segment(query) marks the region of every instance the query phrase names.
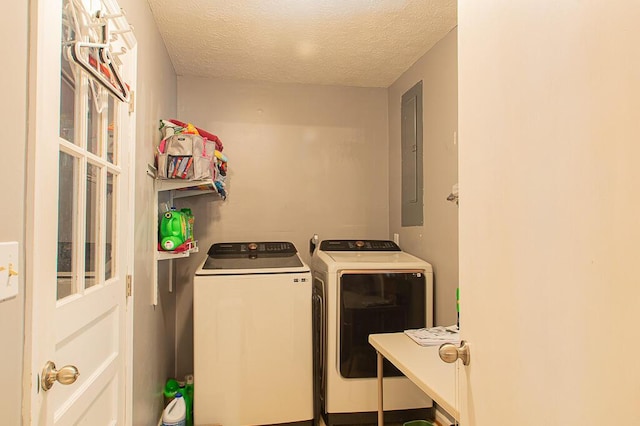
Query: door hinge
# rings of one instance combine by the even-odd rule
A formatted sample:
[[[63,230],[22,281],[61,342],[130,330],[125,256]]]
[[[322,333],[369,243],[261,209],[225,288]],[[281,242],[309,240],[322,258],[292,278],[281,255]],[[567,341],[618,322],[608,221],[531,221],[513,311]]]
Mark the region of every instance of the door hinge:
[[[127,276],[126,274],[126,295],[127,297],[131,297],[132,293],[132,277],[129,273]]]

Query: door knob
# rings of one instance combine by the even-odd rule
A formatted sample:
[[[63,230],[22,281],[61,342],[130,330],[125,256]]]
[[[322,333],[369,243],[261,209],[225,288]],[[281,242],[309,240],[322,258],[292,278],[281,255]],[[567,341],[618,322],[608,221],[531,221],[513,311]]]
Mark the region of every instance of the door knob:
[[[56,371],[55,363],[48,361],[43,369],[41,379],[41,386],[44,391],[48,391],[54,385],[56,381],[64,385],[69,385],[75,382],[80,374],[77,368],[72,365],[67,365]]]
[[[444,362],[451,363],[455,362],[458,359],[462,360],[464,366],[469,365],[470,361],[470,354],[469,345],[463,339],[458,347],[451,343],[446,343],[441,345],[439,349],[439,356]]]

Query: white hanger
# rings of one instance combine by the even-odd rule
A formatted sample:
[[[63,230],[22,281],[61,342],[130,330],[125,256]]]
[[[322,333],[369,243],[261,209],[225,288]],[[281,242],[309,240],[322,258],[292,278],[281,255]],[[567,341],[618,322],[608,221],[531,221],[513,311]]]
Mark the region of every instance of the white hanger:
[[[114,61],[110,45],[111,40],[108,26],[109,20],[122,15],[105,15],[99,11],[96,16],[97,21],[95,25],[84,24],[85,28],[82,28],[83,23],[76,19],[77,29],[76,35],[89,33],[87,26],[94,26],[101,27],[101,32],[98,36],[99,40],[96,42],[78,40],[71,42],[67,48],[68,52],[70,58],[110,93],[122,102],[128,103],[130,99],[130,93],[128,85],[125,83]],[[86,16],[87,13],[81,5],[82,9],[81,14]],[[94,96],[97,100],[97,93],[94,92]],[[116,35],[124,32],[120,30]],[[79,7],[74,4],[74,8]],[[71,1],[72,6],[75,2]],[[115,54],[118,56],[121,52]]]

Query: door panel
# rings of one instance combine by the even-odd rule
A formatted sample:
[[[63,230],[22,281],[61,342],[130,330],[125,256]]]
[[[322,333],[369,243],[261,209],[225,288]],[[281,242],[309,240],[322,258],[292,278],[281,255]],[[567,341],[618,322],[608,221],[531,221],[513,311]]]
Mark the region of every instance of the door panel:
[[[119,324],[121,317],[120,309],[116,306],[110,311],[103,313],[87,322],[79,329],[69,330],[70,327],[56,331],[60,334],[56,337],[59,342],[56,348],[55,357],[58,365],[72,364],[76,366],[81,373],[74,385],[64,386],[57,384],[50,390],[50,401],[55,410],[54,418],[65,415],[67,410],[73,405],[74,399],[79,397],[90,388],[97,386],[98,390],[105,384],[119,379],[118,365],[120,337]],[[63,313],[62,317],[72,321],[76,319],[78,313],[72,310]],[[108,418],[118,418],[112,412]],[[98,385],[97,380],[103,384]],[[66,335],[69,331],[73,334]]]
[[[514,424],[519,426],[554,425],[640,424],[640,371],[633,356],[640,348],[636,325],[640,324],[640,288],[637,271],[640,235],[640,201],[637,195],[640,178],[640,135],[640,57],[637,53],[640,35],[636,29],[640,16],[640,3],[633,1],[560,2],[547,0],[509,2],[490,0],[481,2],[459,1],[459,31],[460,221],[460,281],[461,335],[471,346],[471,364],[461,370],[462,425]],[[617,356],[620,346],[625,355]]]
[[[75,41],[96,42],[97,27],[86,27],[88,23],[100,23],[94,10],[88,12],[83,6],[89,3],[107,13],[119,12],[116,3],[109,0],[86,2],[78,0],[45,1],[35,1],[33,33],[32,105],[30,139],[32,157],[30,173],[32,184],[29,197],[34,208],[30,209],[27,256],[33,281],[31,377],[34,382],[31,404],[32,424],[44,425],[89,424],[125,424],[126,370],[126,276],[131,266],[128,205],[131,186],[129,157],[133,149],[134,116],[128,112],[128,105],[116,100],[72,60],[67,50]],[[53,361],[58,369],[66,365],[74,365],[81,375],[71,384],[55,383],[46,391],[39,386],[39,374],[47,361]],[[129,85],[134,88],[135,50],[128,44],[128,54],[119,54],[114,64],[122,69]],[[111,47],[119,51],[125,43],[118,37]]]

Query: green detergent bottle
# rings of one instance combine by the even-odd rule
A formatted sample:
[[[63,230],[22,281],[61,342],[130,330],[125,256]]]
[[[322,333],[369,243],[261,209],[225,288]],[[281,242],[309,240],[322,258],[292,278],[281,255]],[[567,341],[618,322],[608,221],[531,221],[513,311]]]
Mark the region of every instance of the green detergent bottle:
[[[192,411],[192,401],[193,401],[191,396],[189,396],[188,391],[186,387],[186,383],[183,381],[179,381],[179,391],[183,396],[185,402],[186,408],[186,416],[185,418],[186,422],[186,426],[193,426]]]
[[[160,223],[160,241],[162,250],[172,251],[181,245],[186,241],[187,227],[186,219],[184,213],[172,208],[171,210],[164,213]]]
[[[174,399],[176,394],[179,390],[179,385],[177,380],[172,378],[167,380],[163,391],[164,399],[164,405],[165,407]]]
[[[190,417],[193,421],[194,401],[194,376],[191,374],[185,376],[185,380],[186,382],[185,386],[185,390],[188,396],[190,403],[190,409],[191,417]]]

